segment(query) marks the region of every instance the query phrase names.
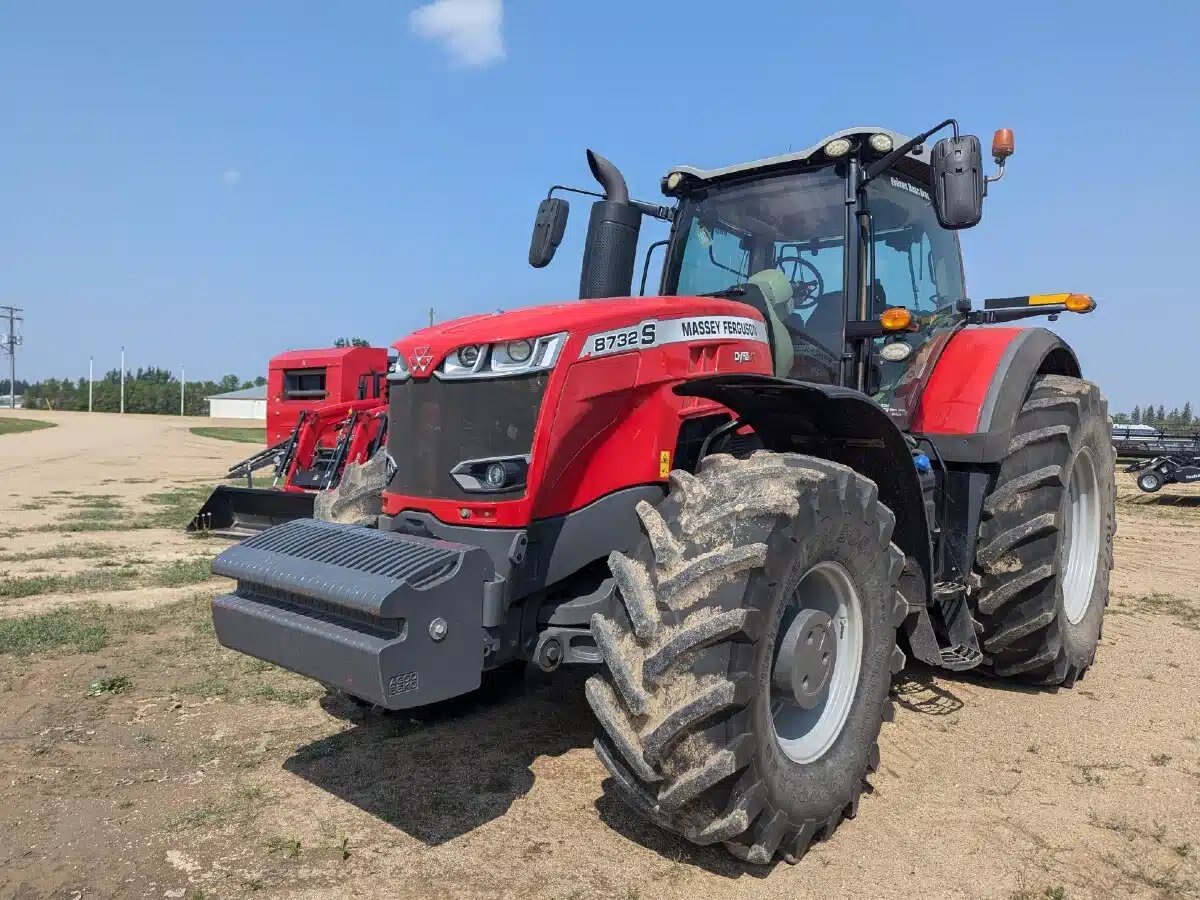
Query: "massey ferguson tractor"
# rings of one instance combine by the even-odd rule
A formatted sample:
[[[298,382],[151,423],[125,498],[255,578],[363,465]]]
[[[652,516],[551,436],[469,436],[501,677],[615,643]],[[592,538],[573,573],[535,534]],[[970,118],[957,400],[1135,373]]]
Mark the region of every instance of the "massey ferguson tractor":
[[[510,662],[591,667],[586,696],[599,722],[595,751],[611,776],[606,787],[659,826],[755,863],[796,859],[856,812],[866,779],[879,763],[878,735],[891,714],[889,683],[913,656],[928,666],[1067,688],[1093,663],[1108,594],[1114,528],[1114,462],[1105,401],[1068,345],[1044,328],[973,327],[1090,311],[1090,297],[1068,292],[988,300],[976,307],[966,296],[957,232],[979,222],[988,183],[1003,174],[1012,132],[1000,131],[992,147],[999,174],[985,177],[980,143],[950,119],[912,139],[880,128],[848,128],[809,149],[723,169],[673,168],[662,181],[666,205],[632,200],[619,170],[589,151],[589,166],[602,188],[591,208],[578,301],[449,321],[396,342],[390,371],[386,462],[378,479],[342,479],[379,512],[375,527],[298,518],[227,549],[213,568],[238,581],[212,605],[217,638],[226,645],[392,711],[438,702],[477,689],[482,675]],[[639,228],[645,216],[670,223],[657,296],[632,296]],[[529,261],[547,265],[564,233],[568,210],[556,187],[539,207]]]

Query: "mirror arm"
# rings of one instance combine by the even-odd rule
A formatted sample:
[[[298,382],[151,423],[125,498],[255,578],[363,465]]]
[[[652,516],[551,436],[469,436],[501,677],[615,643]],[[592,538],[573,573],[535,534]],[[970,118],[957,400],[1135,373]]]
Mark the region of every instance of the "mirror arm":
[[[605,195],[603,194],[570,186],[556,184],[551,187],[546,195],[546,199],[551,199],[555,190],[559,190],[598,198],[605,199]]]
[[[675,215],[675,207],[662,206],[630,198],[629,204],[645,215],[662,221],[673,222]],[[563,191],[602,199],[606,199],[606,195],[600,193],[565,185],[553,185],[547,193],[547,199],[550,199],[555,191]]]
[[[999,323],[1037,316],[1046,315],[1056,318],[1060,314],[1067,311],[1067,307],[1063,304],[1044,304],[1046,305],[999,308],[973,311],[967,314],[967,323],[974,325]]]
[[[864,171],[860,180],[860,191],[872,180],[884,172],[916,146],[923,143],[931,136],[948,125],[952,125],[955,139],[959,137],[958,123],[955,119],[951,118],[942,122],[925,132],[909,140],[869,166]]]

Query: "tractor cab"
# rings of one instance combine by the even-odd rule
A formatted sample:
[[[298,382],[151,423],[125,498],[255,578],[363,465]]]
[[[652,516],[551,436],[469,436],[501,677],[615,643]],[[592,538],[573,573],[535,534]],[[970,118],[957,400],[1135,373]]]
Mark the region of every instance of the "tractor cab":
[[[987,183],[998,179],[1014,145],[1010,130],[997,131],[992,150],[1000,174],[985,179],[978,138],[958,135],[956,123],[949,119],[914,139],[876,126],[845,129],[802,151],[722,168],[675,167],[662,180],[663,193],[676,201],[675,207],[659,207],[629,198],[623,179],[611,163],[589,152],[589,162],[606,195],[593,206],[580,297],[620,296],[629,292],[630,282],[622,268],[633,254],[611,250],[636,240],[641,214],[671,222],[659,293],[670,296],[718,296],[742,300],[758,308],[769,328],[772,374],[808,382],[853,387],[873,397],[904,428],[910,427],[920,390],[950,332],[966,323],[969,310],[957,230],[978,223]],[[551,196],[540,207],[529,261],[536,266],[546,265],[566,224],[566,201]],[[955,134],[928,149],[924,143],[934,132],[953,125]]]
[[[867,321],[877,321],[888,310],[891,329],[870,341],[865,391],[902,416],[909,393],[900,389],[918,353],[938,331],[948,328],[956,317],[956,304],[966,297],[959,244],[955,232],[941,226],[932,203],[929,155],[921,144],[904,154],[887,173],[868,181],[849,222],[846,201],[850,177],[856,169],[906,142],[903,136],[880,129],[852,129],[835,134],[806,151],[711,172],[682,166],[666,175],[663,189],[679,198],[678,212],[662,280],[662,293],[683,295],[720,294],[756,286],[765,298],[774,342],[775,375],[826,384],[846,384],[847,323],[858,320],[861,301]],[[860,230],[859,244],[866,263],[861,275],[864,292],[853,285],[847,294],[847,228]]]

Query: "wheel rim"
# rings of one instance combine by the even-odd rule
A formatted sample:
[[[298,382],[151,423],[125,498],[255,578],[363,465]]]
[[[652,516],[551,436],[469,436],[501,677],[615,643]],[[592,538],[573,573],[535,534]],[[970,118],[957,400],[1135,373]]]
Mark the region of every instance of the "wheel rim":
[[[770,699],[772,725],[777,745],[790,760],[802,764],[813,762],[829,750],[845,725],[858,685],[864,643],[862,605],[850,575],[842,565],[831,561],[818,564],[805,574],[789,600],[782,619],[772,659]]]
[[[1145,489],[1153,489],[1157,483],[1157,477],[1148,474],[1141,477],[1141,486]]]
[[[1077,456],[1070,474],[1068,486],[1069,499],[1066,520],[1066,532],[1061,563],[1064,572],[1063,591],[1065,614],[1071,625],[1080,622],[1088,609],[1093,591],[1101,541],[1101,518],[1099,490],[1095,467],[1090,453],[1085,447]]]

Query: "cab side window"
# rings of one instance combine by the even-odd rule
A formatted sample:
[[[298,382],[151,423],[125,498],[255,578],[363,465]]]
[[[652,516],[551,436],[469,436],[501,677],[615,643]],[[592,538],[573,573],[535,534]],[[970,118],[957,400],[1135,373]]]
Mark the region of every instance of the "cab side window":
[[[878,178],[868,189],[875,236],[875,304],[878,311],[887,306],[902,306],[922,314],[952,305],[965,296],[959,247],[956,235],[939,227],[927,192],[923,187],[893,175]]]

